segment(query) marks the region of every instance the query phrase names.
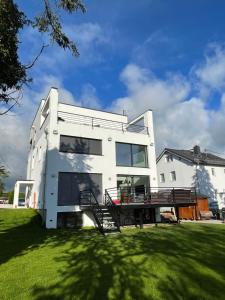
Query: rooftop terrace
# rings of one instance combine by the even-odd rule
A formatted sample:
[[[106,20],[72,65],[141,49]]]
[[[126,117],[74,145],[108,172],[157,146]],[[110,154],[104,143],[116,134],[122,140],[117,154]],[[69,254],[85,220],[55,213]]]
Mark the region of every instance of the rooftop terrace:
[[[58,120],[62,122],[65,122],[75,124],[90,126],[93,128],[102,128],[107,129],[116,130],[124,132],[128,132],[145,134],[149,134],[148,129],[149,128],[145,126],[137,125],[135,121],[135,123],[130,122],[130,123],[121,122],[112,120],[95,117],[87,116],[79,114],[71,113],[59,110],[58,113]]]

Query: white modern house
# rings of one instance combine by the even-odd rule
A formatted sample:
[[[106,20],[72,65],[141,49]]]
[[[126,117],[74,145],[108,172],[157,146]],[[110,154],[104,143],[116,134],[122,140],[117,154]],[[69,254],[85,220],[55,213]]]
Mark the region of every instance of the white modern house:
[[[194,146],[194,148],[190,150],[182,150],[165,148],[157,159],[157,170],[159,187],[163,188],[170,187],[196,187],[197,193],[202,194],[207,196],[209,200],[209,205],[212,207],[217,207],[220,209],[225,207],[225,159],[209,153],[203,152],[202,153],[199,146]]]
[[[59,102],[58,90],[52,87],[46,99],[41,101],[33,121],[30,131],[30,148],[28,156],[27,175],[26,180],[17,182],[15,187],[14,206],[18,207],[18,194],[21,183],[26,186],[26,205],[39,211],[47,228],[56,228],[65,223],[81,224],[81,226],[89,226],[97,222],[93,215],[93,209],[97,215],[104,213],[104,207],[105,203],[112,204],[112,197],[115,203],[121,201],[124,189],[129,189],[133,191],[133,203],[140,201],[142,191],[152,187],[158,187],[157,176],[152,110],[148,110],[135,119],[130,121],[127,116],[103,111],[80,107]],[[90,205],[83,205],[85,200],[90,201]],[[96,208],[96,200],[100,206]],[[123,201],[127,200],[124,195]]]

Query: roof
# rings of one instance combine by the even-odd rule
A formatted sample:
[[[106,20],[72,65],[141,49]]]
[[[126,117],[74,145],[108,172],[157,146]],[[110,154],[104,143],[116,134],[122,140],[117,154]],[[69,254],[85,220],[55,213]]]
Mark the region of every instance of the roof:
[[[167,152],[175,155],[182,158],[192,162],[195,164],[208,165],[221,166],[225,166],[225,159],[210,153],[204,152],[200,152],[198,155],[194,154],[193,150],[180,150],[168,148],[165,148],[164,150],[157,159],[157,162],[161,159],[162,155]]]

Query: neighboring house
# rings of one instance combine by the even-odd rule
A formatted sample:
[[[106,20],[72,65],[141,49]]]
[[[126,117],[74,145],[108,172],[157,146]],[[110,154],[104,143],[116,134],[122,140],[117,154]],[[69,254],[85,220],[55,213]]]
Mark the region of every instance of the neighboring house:
[[[159,187],[196,187],[197,193],[205,195],[209,197],[209,203],[212,208],[219,207],[220,209],[225,206],[225,159],[209,153],[203,152],[202,153],[199,146],[194,146],[193,150],[181,150],[165,148],[157,159],[157,170]]]
[[[82,190],[92,191],[99,204],[105,204],[105,191],[120,190],[126,187],[133,190],[137,197],[142,190],[146,190],[150,187],[158,187],[157,178],[154,135],[152,115],[152,111],[148,110],[134,120],[128,121],[128,116],[80,107],[59,102],[57,89],[52,87],[46,99],[41,101],[30,130],[30,148],[28,158],[27,179],[16,183],[15,189],[14,206],[18,207],[18,192],[21,184],[26,185],[26,205],[37,209],[43,217],[47,228],[55,228],[63,223],[66,218],[75,218],[75,222],[87,227],[95,223],[92,212],[80,204],[83,195]]]

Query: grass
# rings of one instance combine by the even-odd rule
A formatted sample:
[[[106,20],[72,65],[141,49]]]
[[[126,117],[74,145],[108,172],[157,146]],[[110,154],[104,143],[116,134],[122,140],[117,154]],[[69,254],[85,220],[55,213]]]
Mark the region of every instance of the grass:
[[[0,300],[17,299],[34,299],[38,300],[63,299],[87,300],[92,299],[101,300],[112,299],[153,300],[164,299],[168,300],[193,299],[225,299],[225,226],[221,225],[188,224],[182,225],[160,226],[147,229],[125,229],[122,234],[104,237],[94,230],[46,230],[40,227],[36,213],[32,210],[11,210],[1,209],[0,214]]]

